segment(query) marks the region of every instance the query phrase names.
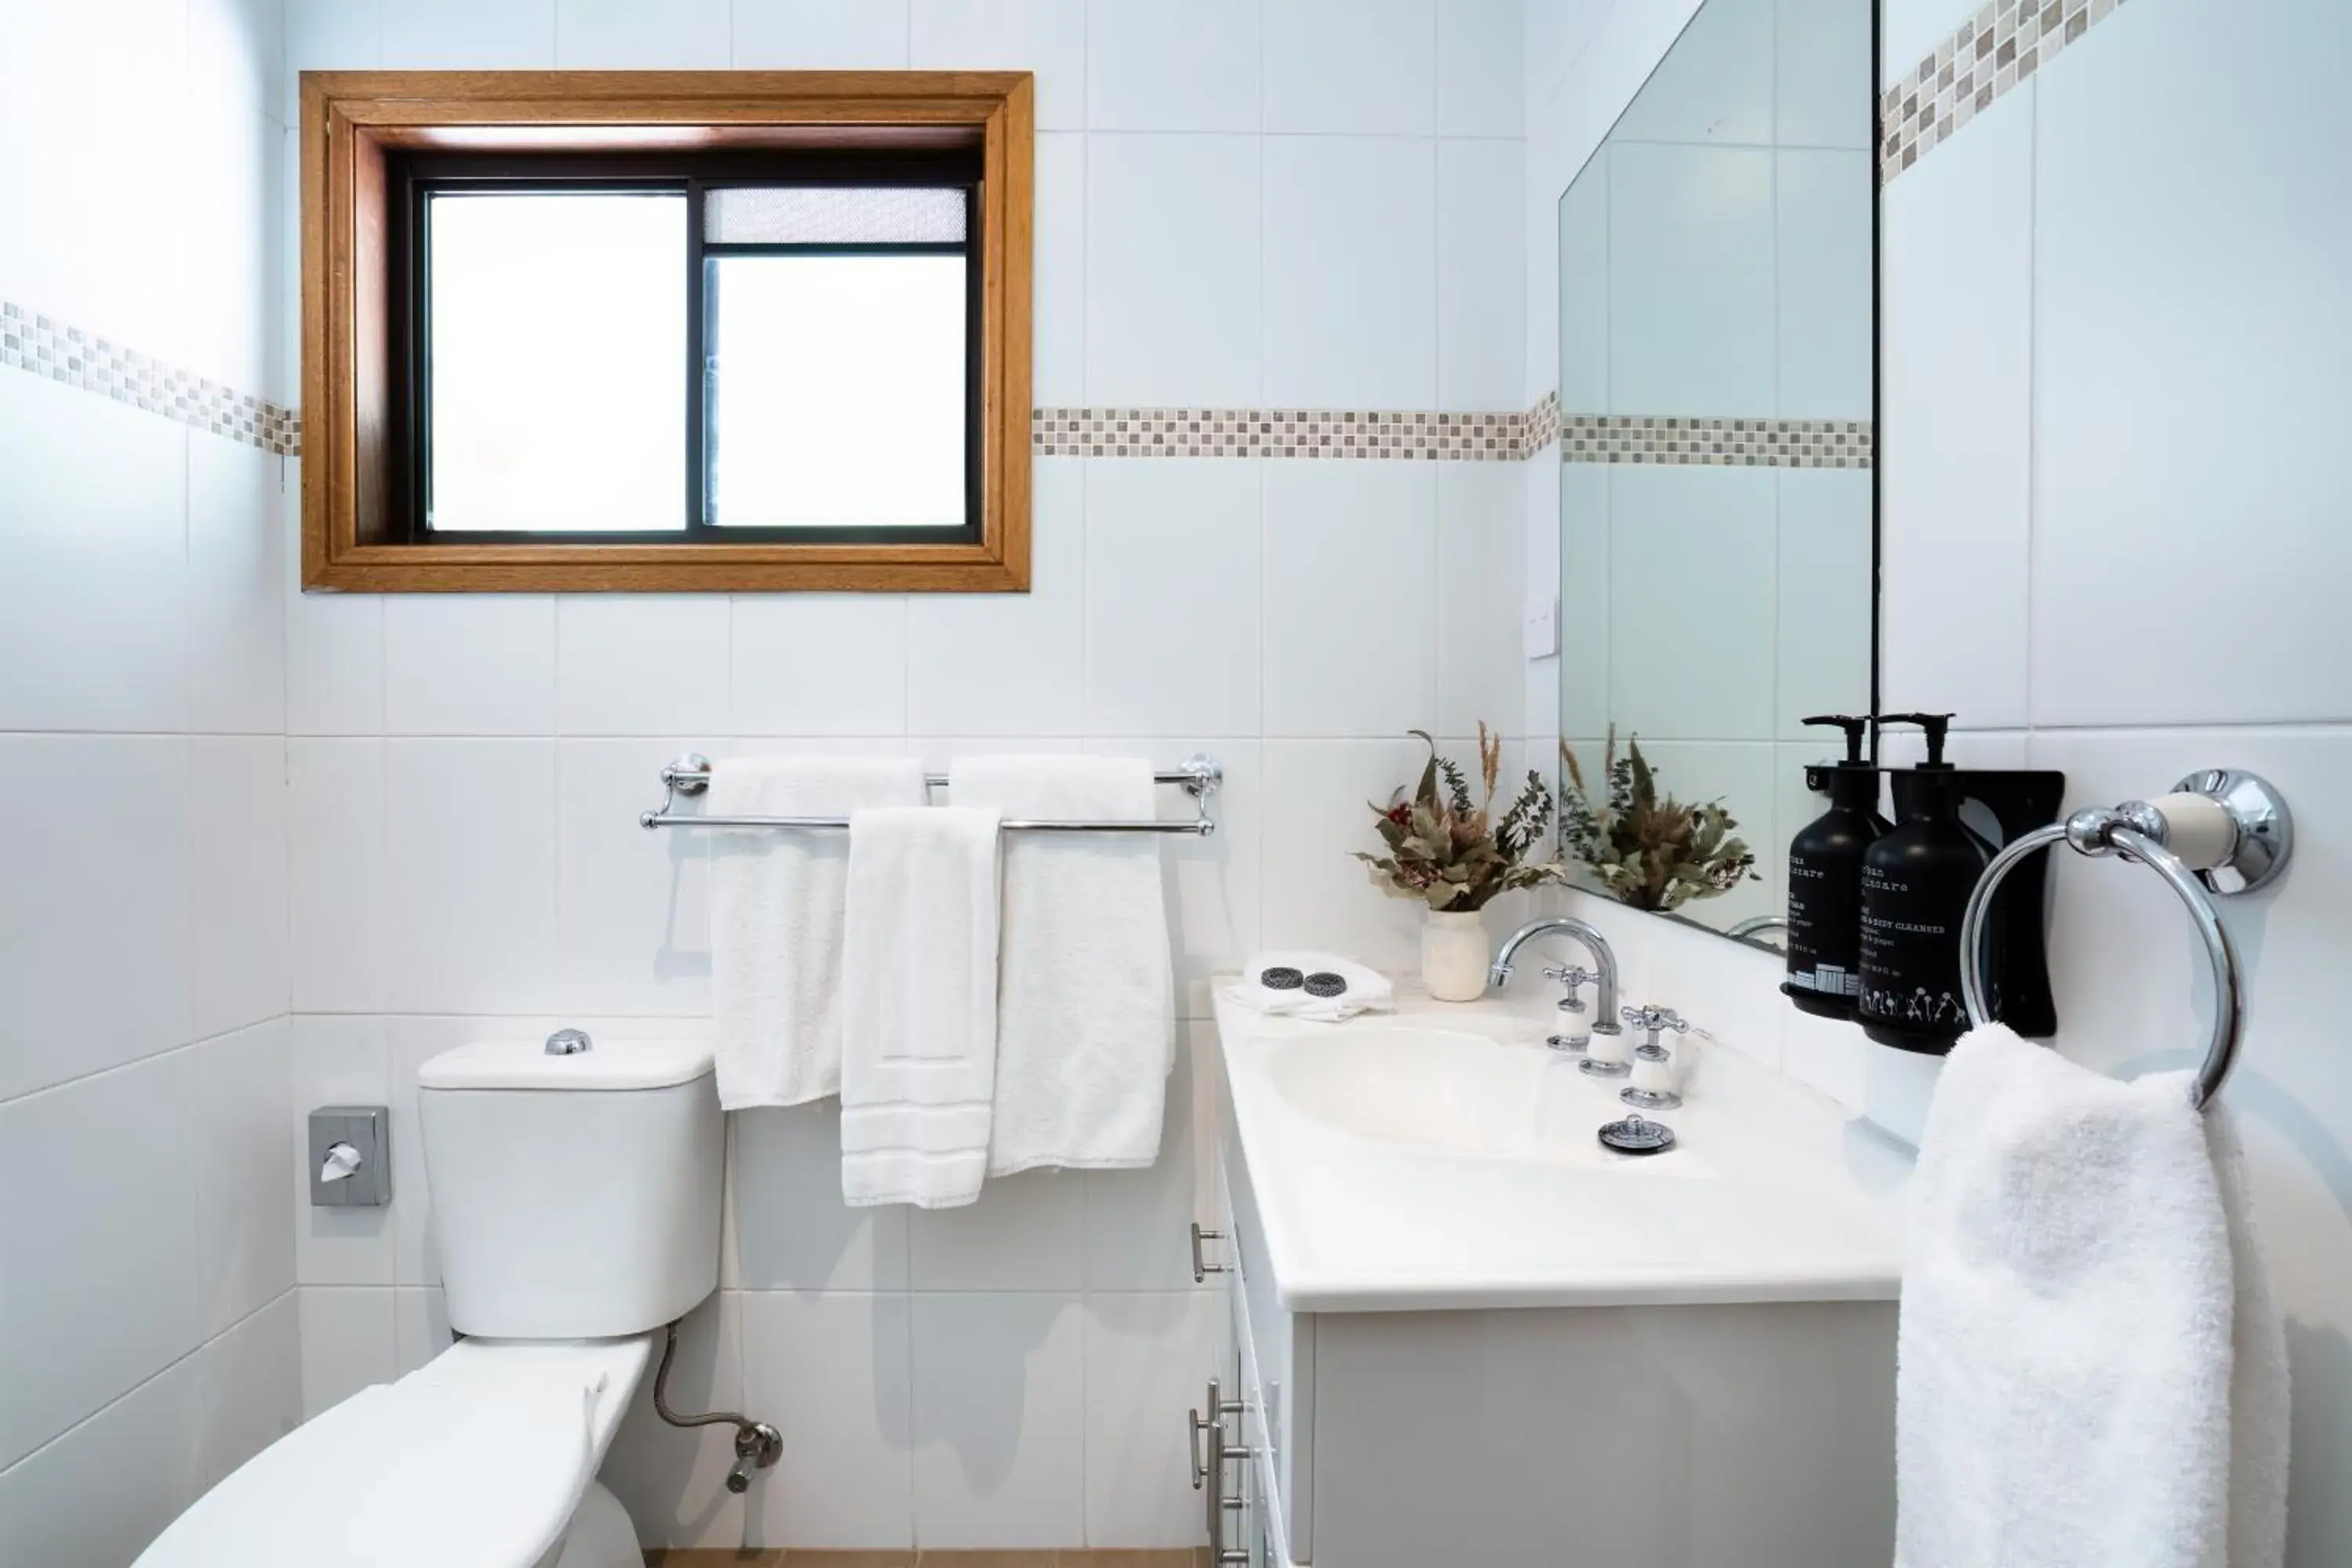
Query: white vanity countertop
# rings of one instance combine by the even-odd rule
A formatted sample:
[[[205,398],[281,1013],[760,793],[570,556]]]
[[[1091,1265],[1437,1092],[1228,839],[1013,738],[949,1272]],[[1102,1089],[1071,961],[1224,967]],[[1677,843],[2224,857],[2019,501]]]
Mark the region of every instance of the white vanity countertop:
[[[1698,1042],[1681,1109],[1654,1114],[1678,1134],[1677,1147],[1658,1155],[1626,1156],[1600,1146],[1596,1129],[1629,1112],[1616,1095],[1624,1079],[1593,1079],[1542,1044],[1542,1026],[1495,1002],[1442,1005],[1399,985],[1398,1010],[1333,1025],[1268,1017],[1226,1001],[1220,984],[1216,1013],[1235,1125],[1281,1304],[1304,1312],[1895,1299],[1900,1287],[1903,1195],[1911,1153],[1854,1122],[1832,1101],[1717,1043]]]

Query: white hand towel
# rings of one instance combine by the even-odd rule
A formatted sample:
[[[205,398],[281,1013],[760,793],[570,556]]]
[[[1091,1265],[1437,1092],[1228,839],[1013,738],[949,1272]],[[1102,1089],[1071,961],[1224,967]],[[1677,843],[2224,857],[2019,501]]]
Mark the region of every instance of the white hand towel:
[[[1174,1044],[1172,965],[1164,904],[1159,836],[1147,833],[1013,833],[1004,844],[998,1070],[989,1173],[998,1176],[1038,1167],[1127,1168],[1148,1166],[1157,1158]],[[1157,808],[1151,763],[1139,759],[1055,755],[958,758],[950,763],[950,797],[960,805],[996,808],[1008,819],[1150,821]]]
[[[2231,1558],[2232,1439],[2284,1460],[2283,1399],[2232,1412],[2233,1317],[2238,1301],[2229,1220],[2203,1119],[2187,1101],[2187,1074],[2159,1074],[2127,1084],[2104,1078],[1995,1026],[1971,1031],[1950,1054],[1927,1121],[1916,1173],[1899,1328],[1896,1568],[2277,1568],[2278,1538],[2271,1534],[2266,1559]],[[2258,1337],[2278,1332],[2275,1319],[2239,1326]]]
[[[1237,1005],[1263,1013],[1327,1022],[1342,1022],[1363,1012],[1393,1010],[1392,982],[1374,970],[1339,955],[1309,952],[1258,953],[1250,960],[1237,983],[1225,986],[1223,994]],[[1302,984],[1280,988],[1265,986],[1259,977],[1272,968],[1296,969],[1301,977],[1320,973],[1336,973],[1346,983],[1346,989],[1335,996],[1319,996],[1307,992]]]
[[[2234,1297],[2232,1323],[2233,1365],[2231,1395],[2231,1458],[2229,1500],[2229,1568],[2278,1568],[2284,1559],[2289,1469],[2290,1382],[2284,1323],[2273,1299],[2267,1265],[2252,1220],[2243,1152],[2235,1119],[2226,1104],[2217,1101],[2206,1109],[2206,1131],[2231,1242]]]
[[[852,813],[843,984],[842,1139],[844,1198],[852,1207],[903,1203],[933,1209],[968,1205],[978,1197],[986,1170],[997,1064],[998,816],[992,810],[941,807],[868,810]]]
[[[840,984],[849,836],[841,830],[714,829],[710,884],[716,1076],[721,1104],[729,1110],[800,1104],[839,1092],[842,1048]],[[926,798],[920,763],[909,757],[778,757],[730,759],[717,763],[706,800],[711,815],[839,816],[869,805],[922,806]]]

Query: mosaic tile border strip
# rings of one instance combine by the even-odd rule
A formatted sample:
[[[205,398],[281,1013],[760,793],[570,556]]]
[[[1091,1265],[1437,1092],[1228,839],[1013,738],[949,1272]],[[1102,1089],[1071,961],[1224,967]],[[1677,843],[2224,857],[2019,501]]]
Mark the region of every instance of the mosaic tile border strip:
[[[1572,414],[1563,417],[1560,440],[1562,462],[1867,469],[1874,463],[1874,429],[1873,422]]]
[[[1882,186],[1895,179],[2119,7],[2126,0],[1990,0],[1919,64],[1881,94],[1880,178]]]
[[[1402,411],[1047,407],[1034,411],[1031,450],[1037,456],[1146,458],[1255,458],[1351,460],[1511,461],[1523,458],[1526,416],[1518,413],[1455,413]]]
[[[0,300],[0,366],[15,366],[275,454],[294,455],[299,450],[299,416],[296,411],[267,402],[9,302]]]

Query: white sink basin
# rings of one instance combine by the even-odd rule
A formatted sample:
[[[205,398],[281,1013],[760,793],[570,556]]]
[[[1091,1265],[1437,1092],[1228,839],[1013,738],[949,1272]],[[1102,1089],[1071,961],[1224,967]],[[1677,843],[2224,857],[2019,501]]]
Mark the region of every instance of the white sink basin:
[[[1617,1083],[1588,1079],[1570,1057],[1471,1034],[1423,1027],[1365,1025],[1337,1034],[1268,1041],[1267,1073],[1275,1092],[1304,1116],[1331,1128],[1386,1142],[1486,1159],[1596,1166],[1622,1163],[1598,1143],[1594,1130],[1609,1117]]]

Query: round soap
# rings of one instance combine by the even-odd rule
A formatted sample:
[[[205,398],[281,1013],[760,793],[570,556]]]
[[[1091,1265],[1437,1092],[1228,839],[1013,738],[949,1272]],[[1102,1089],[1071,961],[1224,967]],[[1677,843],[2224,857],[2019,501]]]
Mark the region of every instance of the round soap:
[[[1268,990],[1286,990],[1301,988],[1304,978],[1300,971],[1294,967],[1274,966],[1264,970],[1259,976],[1259,984]]]
[[[1339,995],[1346,992],[1348,985],[1343,976],[1332,972],[1318,972],[1304,976],[1303,986],[1307,994],[1326,998]]]

